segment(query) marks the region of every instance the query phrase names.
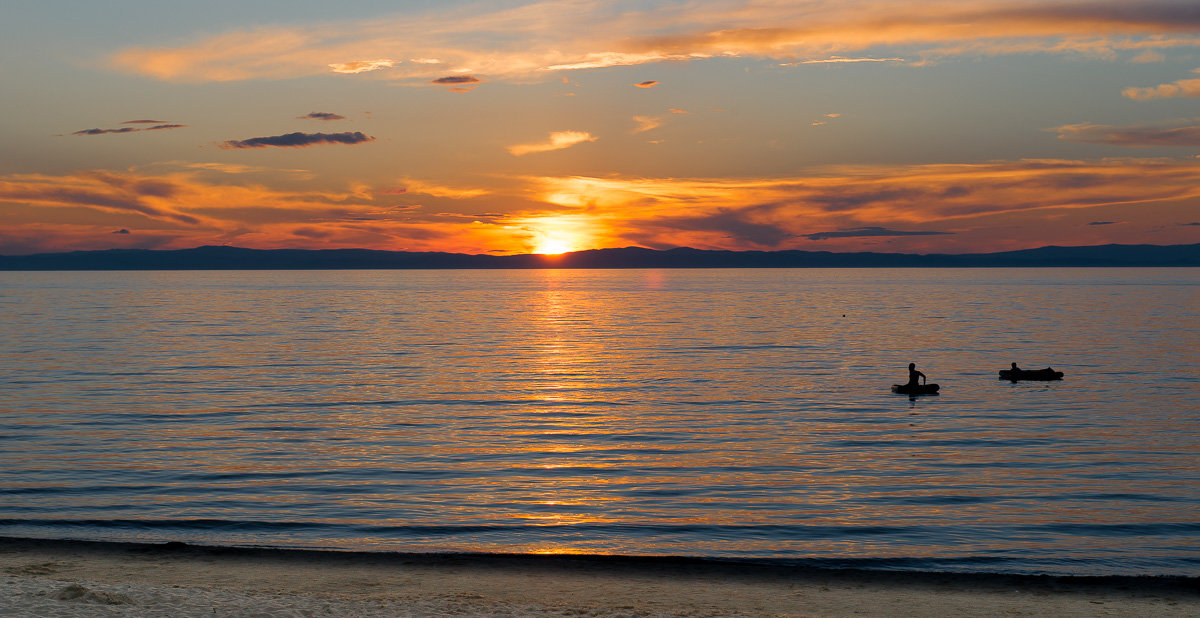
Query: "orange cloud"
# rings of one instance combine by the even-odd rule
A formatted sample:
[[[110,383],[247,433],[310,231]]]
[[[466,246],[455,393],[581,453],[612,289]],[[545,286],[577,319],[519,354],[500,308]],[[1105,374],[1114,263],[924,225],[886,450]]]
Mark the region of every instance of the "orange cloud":
[[[444,198],[459,199],[477,198],[488,195],[492,192],[486,189],[476,188],[451,187],[414,179],[403,179],[402,182],[406,192]]]
[[[508,147],[509,152],[515,156],[522,156],[526,154],[543,152],[568,148],[581,143],[593,141],[597,139],[587,132],[575,131],[551,132],[547,141],[538,143],[513,145]]]
[[[455,9],[361,21],[297,27],[273,27],[225,33],[170,47],[124,49],[111,57],[114,67],[165,80],[208,81],[287,78],[326,73],[382,73],[398,79],[427,80],[454,70],[502,78],[525,79],[546,72],[735,56],[776,58],[793,64],[899,61],[909,58],[927,60],[944,56],[1025,53],[1084,54],[1110,57],[1127,50],[1141,52],[1200,45],[1200,15],[1189,5],[1166,0],[1126,3],[1104,1],[940,0],[919,3],[870,0],[820,0],[800,3],[735,1],[692,5],[684,12],[674,3],[647,8],[638,4],[548,0],[467,14]],[[874,52],[889,48],[888,56],[846,56],[847,52]],[[422,58],[402,64],[387,58]]]
[[[267,167],[241,164],[218,162],[197,162],[173,160],[160,162],[134,168],[133,171],[141,172],[147,169],[158,169],[183,170],[223,174],[283,174],[311,179],[314,175],[309,170]]]
[[[1167,59],[1162,53],[1152,50],[1148,50],[1130,59],[1130,62],[1142,64],[1147,63],[1156,63],[1163,62]]]
[[[1057,127],[1053,130],[1057,131],[1059,139],[1092,143],[1139,147],[1162,146],[1178,146],[1191,147],[1200,146],[1200,125],[1166,127],[1158,126],[1113,126],[1084,123]]]
[[[658,62],[710,58],[711,54],[696,52],[674,53],[667,53],[659,51],[633,52],[603,51],[605,52],[587,52],[573,62],[553,64],[541,68],[542,70],[553,71],[575,70],[637,65]]]
[[[638,125],[632,132],[637,133],[648,131],[662,126],[661,119],[657,117],[643,116],[634,116],[633,119]]]
[[[363,61],[356,61],[341,63],[331,63],[327,66],[335,73],[352,74],[365,73],[395,66],[396,62],[391,60],[382,59],[381,60]]]
[[[278,27],[233,32],[205,38],[193,44],[174,47],[145,48],[133,47],[117,53],[111,59],[114,67],[164,80],[181,81],[229,81],[265,78],[269,79],[288,78],[340,70],[342,66],[352,69],[358,61],[329,62],[329,51],[321,47],[322,36],[316,31]]]
[[[919,236],[912,231],[948,231],[1002,215],[1009,218],[1035,218],[1049,216],[1043,213],[1108,207],[1139,208],[1147,203],[1200,199],[1200,163],[1154,160],[1120,160],[1093,162],[1032,160],[983,164],[828,168],[804,177],[778,179],[679,179],[548,177],[530,179],[540,200],[576,212],[592,220],[588,227],[597,246],[623,246],[629,244],[657,247],[678,246],[731,249],[804,247],[804,237],[827,230],[892,228],[893,236]],[[946,239],[906,239],[907,241],[946,244]]]
[[[131,172],[90,171],[66,175],[0,175],[0,219],[7,223],[0,237],[0,253],[127,247],[187,248],[205,244],[231,243],[257,247],[364,247],[475,252],[480,247],[524,247],[498,224],[465,225],[457,218],[421,213],[367,187],[353,187],[345,191],[297,191],[274,189],[259,184],[215,183],[201,179],[200,172],[180,172],[163,175],[147,175]],[[448,188],[409,180],[413,192],[433,196],[440,194],[460,199],[484,195],[476,190]],[[130,234],[113,235],[113,229],[130,229]]]
[[[1179,97],[1190,98],[1200,97],[1200,78],[1178,80],[1171,83],[1145,88],[1128,88],[1122,91],[1122,95],[1135,100],[1148,100],[1164,98],[1175,98]],[[1193,73],[1200,73],[1200,69],[1195,69]]]
[[[904,58],[854,58],[832,57],[831,58],[803,60],[793,62],[781,63],[780,66],[790,67],[817,64],[865,63],[868,62],[904,62]]]
[[[95,171],[67,177],[30,174],[0,177],[0,202],[18,203],[34,207],[64,207],[81,208],[154,219],[178,225],[194,225],[202,223],[202,219],[179,208],[174,202],[184,188],[172,178],[151,178],[123,175],[100,171]]]
[[[1029,160],[955,165],[828,167],[790,178],[666,178],[555,176],[493,178],[486,187],[457,187],[407,178],[398,180],[403,190],[356,185],[339,191],[279,189],[248,180],[251,175],[190,171],[153,175],[130,172],[92,171],[57,176],[22,174],[0,176],[0,253],[121,247],[178,248],[225,243],[262,248],[322,248],[351,247],[479,253],[544,252],[635,245],[658,248],[684,246],[713,249],[811,249],[854,250],[877,245],[911,251],[976,251],[1086,242],[1143,242],[1148,232],[1161,242],[1194,242],[1195,228],[1174,223],[1193,220],[1200,201],[1200,160],[1116,159],[1096,161]],[[1123,225],[1088,225],[1096,221],[1128,221]],[[415,206],[412,199],[424,200],[434,208]]]

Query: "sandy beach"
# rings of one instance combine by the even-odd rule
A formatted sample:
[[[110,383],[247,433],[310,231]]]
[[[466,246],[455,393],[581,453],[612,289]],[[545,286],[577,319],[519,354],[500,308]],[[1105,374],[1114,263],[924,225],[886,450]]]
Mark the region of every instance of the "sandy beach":
[[[1200,579],[1121,577],[1097,578],[887,572],[804,568],[684,559],[647,559],[587,556],[458,555],[399,554],[207,547],[178,544],[107,543],[0,538],[0,614],[26,616],[815,616],[984,616],[1007,615],[1082,616],[1200,616]]]

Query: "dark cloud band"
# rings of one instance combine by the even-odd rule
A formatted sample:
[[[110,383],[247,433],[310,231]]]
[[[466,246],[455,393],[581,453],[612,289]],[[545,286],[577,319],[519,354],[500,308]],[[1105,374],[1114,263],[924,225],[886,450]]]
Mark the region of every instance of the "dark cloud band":
[[[459,75],[457,76],[448,76],[432,80],[431,83],[444,85],[451,84],[473,84],[480,83],[482,80],[476,77],[469,75]]]
[[[282,135],[250,138],[245,140],[230,140],[223,143],[221,147],[227,149],[251,149],[271,147],[289,147],[294,148],[328,144],[335,144],[354,145],[374,141],[374,137],[358,132],[326,133],[311,133],[295,132]]]
[[[900,236],[916,236],[949,235],[953,232],[933,231],[905,231],[893,230],[881,227],[862,227],[853,229],[821,232],[804,235],[804,237],[813,240],[821,240],[832,238],[865,237]]]
[[[96,128],[78,131],[71,133],[74,135],[91,135],[114,134],[136,132],[142,130],[130,127],[124,127],[117,129],[104,129]]]
[[[328,112],[311,112],[303,116],[297,117],[300,119],[312,119],[326,121],[332,121],[345,119],[345,117],[339,114]]]
[[[76,131],[71,135],[90,135],[119,134],[146,131],[163,130],[173,129],[186,127],[188,125],[164,123],[149,127],[142,128],[128,127],[123,127],[115,129],[102,129],[98,128]],[[164,121],[135,120],[122,123],[123,124],[132,124],[159,123]]]

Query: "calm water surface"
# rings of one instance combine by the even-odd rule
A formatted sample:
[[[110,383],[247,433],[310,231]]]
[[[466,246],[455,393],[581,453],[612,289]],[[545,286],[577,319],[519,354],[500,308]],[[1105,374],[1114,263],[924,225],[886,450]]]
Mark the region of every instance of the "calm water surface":
[[[1200,573],[1200,269],[952,270],[385,271],[0,273],[0,535],[413,551],[571,552],[732,557],[888,568],[1061,573]],[[1011,384],[995,377],[1011,361],[1066,371],[1063,382]],[[890,394],[888,385],[905,380],[907,362],[915,362],[944,392],[916,399]]]

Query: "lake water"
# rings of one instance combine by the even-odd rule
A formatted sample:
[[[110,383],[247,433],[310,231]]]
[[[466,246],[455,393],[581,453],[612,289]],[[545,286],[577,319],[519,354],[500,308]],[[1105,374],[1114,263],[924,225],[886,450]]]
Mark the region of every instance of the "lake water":
[[[723,557],[898,569],[1105,574],[1200,574],[1200,269],[783,270],[123,272],[0,272],[0,535],[400,551],[562,552]],[[943,393],[914,399],[888,392],[913,361]],[[1065,371],[1064,381],[1008,383],[996,377],[1010,362]]]

